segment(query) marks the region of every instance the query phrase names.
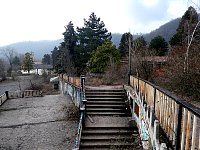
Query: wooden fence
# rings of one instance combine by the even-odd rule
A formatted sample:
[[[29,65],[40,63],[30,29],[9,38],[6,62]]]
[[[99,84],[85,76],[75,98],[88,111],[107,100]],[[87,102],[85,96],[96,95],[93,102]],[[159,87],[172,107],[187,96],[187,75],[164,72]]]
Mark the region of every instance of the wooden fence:
[[[80,78],[78,77],[72,77],[65,74],[60,74],[59,77],[64,80],[64,81],[73,85],[77,87],[80,87]]]
[[[130,85],[136,90],[137,94],[141,96],[144,100],[144,102],[148,107],[152,107],[153,108],[155,112],[155,116],[159,123],[165,135],[168,140],[168,144],[171,145],[172,150],[173,149],[179,150],[200,150],[200,109],[175,96],[171,93],[170,92],[159,87],[147,81],[140,79],[136,77],[130,76]]]

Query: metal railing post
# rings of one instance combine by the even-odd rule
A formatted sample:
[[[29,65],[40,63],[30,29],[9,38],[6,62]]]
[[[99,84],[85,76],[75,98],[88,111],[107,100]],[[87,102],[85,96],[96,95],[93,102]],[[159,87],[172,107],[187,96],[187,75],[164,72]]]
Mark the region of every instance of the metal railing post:
[[[154,110],[156,110],[156,107],[155,109],[156,106],[155,107],[156,104],[156,88],[154,86]]]
[[[9,95],[7,90],[6,92],[5,90],[6,98],[9,99]]]
[[[80,78],[81,82],[81,91],[83,91],[85,84],[85,76],[83,75],[82,74]]]

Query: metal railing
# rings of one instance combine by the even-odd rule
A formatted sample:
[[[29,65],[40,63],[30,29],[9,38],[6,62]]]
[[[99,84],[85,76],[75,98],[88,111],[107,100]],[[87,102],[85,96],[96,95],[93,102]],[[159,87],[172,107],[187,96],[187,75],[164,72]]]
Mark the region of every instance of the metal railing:
[[[136,77],[130,76],[130,86],[131,86],[135,89],[136,89],[137,94],[141,96],[144,100],[144,102],[148,107],[152,107],[154,110],[156,119],[158,120],[161,127],[168,140],[169,144],[170,144],[172,149],[180,150],[189,150],[200,149],[200,109],[189,103],[177,97],[170,92],[142,79],[140,79]]]

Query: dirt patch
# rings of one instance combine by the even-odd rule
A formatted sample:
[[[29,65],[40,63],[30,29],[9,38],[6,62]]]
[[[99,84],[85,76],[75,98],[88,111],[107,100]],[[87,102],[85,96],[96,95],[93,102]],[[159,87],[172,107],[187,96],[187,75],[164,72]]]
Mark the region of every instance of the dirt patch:
[[[56,90],[54,89],[52,84],[50,83],[43,83],[41,87],[42,89],[41,88],[43,95],[56,95],[60,94],[59,90]]]
[[[65,116],[66,121],[77,121],[79,118],[79,112],[78,108],[73,105],[64,105],[61,110],[64,112],[66,117]]]
[[[1,82],[2,88],[3,86],[5,90],[8,89],[8,91],[12,91],[21,90],[21,91],[26,90],[41,90],[44,96],[45,95],[56,95],[60,94],[59,90],[55,90],[52,83],[50,83],[50,80],[51,76],[42,76],[34,75],[31,75],[27,76],[22,76],[16,77],[16,79],[15,80],[5,81],[2,84]],[[1,89],[1,85],[0,87]],[[14,85],[16,86],[13,86]]]

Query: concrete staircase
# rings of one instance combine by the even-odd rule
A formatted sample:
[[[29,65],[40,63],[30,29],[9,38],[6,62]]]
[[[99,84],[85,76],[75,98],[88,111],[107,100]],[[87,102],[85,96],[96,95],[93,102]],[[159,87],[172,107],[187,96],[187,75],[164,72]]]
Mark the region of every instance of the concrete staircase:
[[[111,116],[109,115],[122,116],[129,116],[130,118],[130,112],[126,110],[125,105],[125,100],[124,102],[125,94],[123,90],[124,89],[106,89],[108,90],[103,89],[99,89],[93,90],[95,89],[90,89],[86,91],[87,107],[87,114],[90,115],[104,115]]]
[[[87,105],[86,106],[86,115],[87,113],[85,125],[82,131],[81,142],[80,150],[96,149],[107,150],[114,149],[112,150],[121,149],[132,149],[136,148],[136,149],[140,148],[140,142],[136,125],[131,121],[131,115],[130,110],[126,108],[125,99],[125,94],[123,88],[95,88],[91,89],[87,89],[86,92]]]

